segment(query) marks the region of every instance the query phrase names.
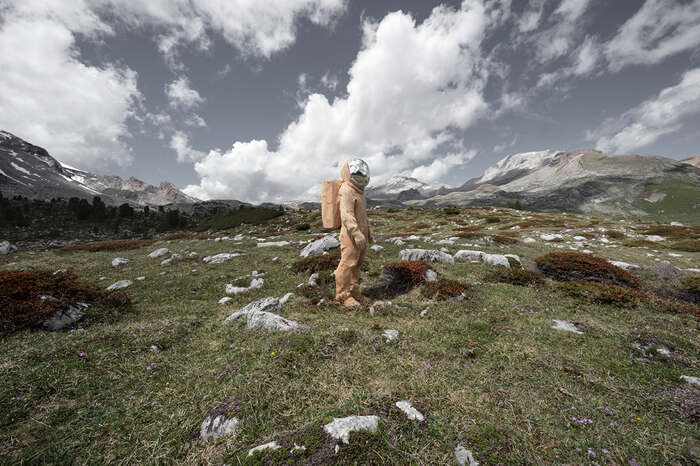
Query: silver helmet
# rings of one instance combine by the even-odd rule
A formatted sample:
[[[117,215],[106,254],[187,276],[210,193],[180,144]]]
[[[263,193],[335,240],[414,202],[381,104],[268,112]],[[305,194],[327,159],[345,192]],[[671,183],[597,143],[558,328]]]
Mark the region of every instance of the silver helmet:
[[[348,162],[348,166],[351,176],[355,181],[365,187],[369,182],[370,176],[369,166],[364,160],[360,159],[354,159]]]

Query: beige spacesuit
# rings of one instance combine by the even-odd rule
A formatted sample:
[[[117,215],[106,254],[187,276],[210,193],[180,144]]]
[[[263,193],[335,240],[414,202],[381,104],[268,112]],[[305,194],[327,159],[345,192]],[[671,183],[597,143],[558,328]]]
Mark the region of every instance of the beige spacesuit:
[[[341,260],[335,274],[336,284],[336,300],[348,307],[357,306],[370,300],[361,296],[359,283],[360,273],[360,267],[364,261],[368,242],[373,242],[372,234],[369,227],[364,194],[364,189],[369,181],[369,169],[366,163],[359,159],[355,159],[343,165],[341,172],[343,182],[338,193],[341,222],[340,242],[341,246]]]

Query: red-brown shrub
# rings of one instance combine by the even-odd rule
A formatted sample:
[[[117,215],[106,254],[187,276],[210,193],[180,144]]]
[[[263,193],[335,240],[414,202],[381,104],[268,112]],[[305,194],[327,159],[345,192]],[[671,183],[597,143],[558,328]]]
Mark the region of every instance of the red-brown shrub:
[[[611,285],[618,285],[636,288],[641,287],[641,282],[627,271],[613,265],[606,260],[589,254],[570,252],[555,252],[535,259],[537,266],[543,275],[558,281],[588,281]]]
[[[439,278],[438,280],[426,283],[421,292],[424,297],[431,298],[438,300],[446,300],[452,298],[456,298],[466,294],[469,285],[455,280],[443,278]]]

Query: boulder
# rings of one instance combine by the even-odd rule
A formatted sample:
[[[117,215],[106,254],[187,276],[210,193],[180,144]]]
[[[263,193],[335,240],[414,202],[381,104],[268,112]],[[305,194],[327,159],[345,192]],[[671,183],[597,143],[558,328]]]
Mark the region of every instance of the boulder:
[[[112,267],[118,268],[127,265],[130,261],[129,259],[123,258],[117,257],[119,258],[114,258],[111,263]]]
[[[171,251],[167,248],[159,248],[148,254],[148,257],[153,258],[157,258],[167,254]]]
[[[276,314],[276,312],[283,312],[283,307],[278,298],[267,297],[251,303],[240,310],[235,312],[225,319],[224,324],[229,324],[236,320],[245,320],[248,329],[263,328],[269,331],[291,331],[299,329],[308,329],[308,327],[291,320],[286,319]]]
[[[428,262],[434,262],[448,264],[454,264],[455,260],[451,255],[438,250],[414,249],[403,249],[399,254],[402,260],[407,261],[411,261],[422,260]]]
[[[300,256],[305,258],[320,255],[329,250],[340,247],[340,242],[336,238],[331,235],[326,235],[326,236],[310,243],[300,252]]]
[[[16,251],[17,251],[17,248],[8,241],[1,241],[0,244],[0,255],[7,255]]]
[[[484,263],[491,265],[498,266],[502,266],[510,269],[510,263],[508,260],[507,256],[498,254],[484,254],[482,259]]]
[[[610,263],[611,264],[622,269],[629,271],[637,270],[641,269],[641,267],[637,265],[624,262],[620,261],[609,261]]]
[[[221,253],[211,256],[207,256],[203,258],[203,262],[209,264],[220,264],[227,261],[240,256],[240,253]]]
[[[437,274],[434,270],[430,269],[429,268],[426,272],[425,277],[425,281],[428,282],[434,282],[438,280]]]
[[[522,240],[524,242],[522,243],[528,244],[535,243],[536,241],[536,240],[530,237],[527,237]]]
[[[665,241],[665,238],[661,236],[657,235],[648,235],[644,238],[648,241],[656,242],[660,242]]]
[[[85,303],[77,303],[72,305],[71,305],[66,309],[58,310],[52,313],[42,321],[41,326],[45,329],[51,331],[60,330],[71,326],[82,318],[87,311],[89,305]]]
[[[466,450],[462,445],[458,445],[454,451],[456,461],[459,466],[479,466],[479,462],[474,459],[473,454],[471,450]]]
[[[419,411],[415,409],[409,401],[400,401],[395,404],[401,411],[405,413],[409,420],[417,420],[421,423],[424,419],[424,416]]]
[[[394,341],[398,340],[399,333],[398,330],[390,329],[388,329],[383,332],[383,335],[386,339],[386,343],[390,343]]]
[[[331,423],[324,425],[323,430],[336,440],[342,440],[343,443],[348,444],[349,442],[349,436],[351,432],[366,430],[375,433],[378,427],[379,417],[374,415],[368,416],[351,416],[343,418],[334,418]]]
[[[182,256],[178,254],[172,254],[170,258],[166,259],[161,262],[161,265],[169,265],[173,263],[182,259]]]
[[[234,435],[240,424],[240,421],[235,417],[230,417],[225,414],[221,414],[217,415],[208,415],[201,424],[200,431],[200,439],[204,441]]]
[[[225,304],[232,300],[232,298],[230,297],[224,297],[219,300],[218,303],[223,305],[224,304]]]
[[[248,455],[249,456],[253,456],[256,452],[260,451],[269,450],[276,450],[280,448],[281,447],[276,441],[272,441],[272,442],[257,446],[249,450]]]
[[[476,262],[480,262],[485,254],[484,252],[473,250],[459,250],[454,256],[454,260],[461,262],[467,261]]]
[[[121,289],[131,286],[134,283],[130,280],[120,280],[107,287],[108,292],[109,291]]]
[[[566,321],[558,320],[554,319],[555,325],[551,326],[551,328],[563,331],[571,332],[577,334],[583,334],[573,323]]]
[[[259,242],[256,246],[260,248],[267,247],[282,247],[287,246],[291,244],[289,241],[279,241],[275,242]]]
[[[680,378],[686,382],[697,387],[700,387],[700,378],[691,376],[682,375]]]
[[[294,293],[290,292],[287,292],[279,301],[282,306],[283,306],[287,303],[290,298],[294,296]]]
[[[540,238],[545,241],[563,241],[563,236],[560,234],[543,234],[539,236],[541,237]]]
[[[370,246],[370,249],[374,251],[379,252],[384,250],[384,247],[375,244],[375,245]]]

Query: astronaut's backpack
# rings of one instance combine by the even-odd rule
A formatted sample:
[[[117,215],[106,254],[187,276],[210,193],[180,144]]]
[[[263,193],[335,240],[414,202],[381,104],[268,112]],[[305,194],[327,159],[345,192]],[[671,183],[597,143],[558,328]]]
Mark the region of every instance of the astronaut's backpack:
[[[323,228],[333,230],[341,228],[341,222],[339,200],[339,190],[343,182],[342,180],[332,180],[330,181],[324,181],[322,187],[322,199],[321,206]]]

